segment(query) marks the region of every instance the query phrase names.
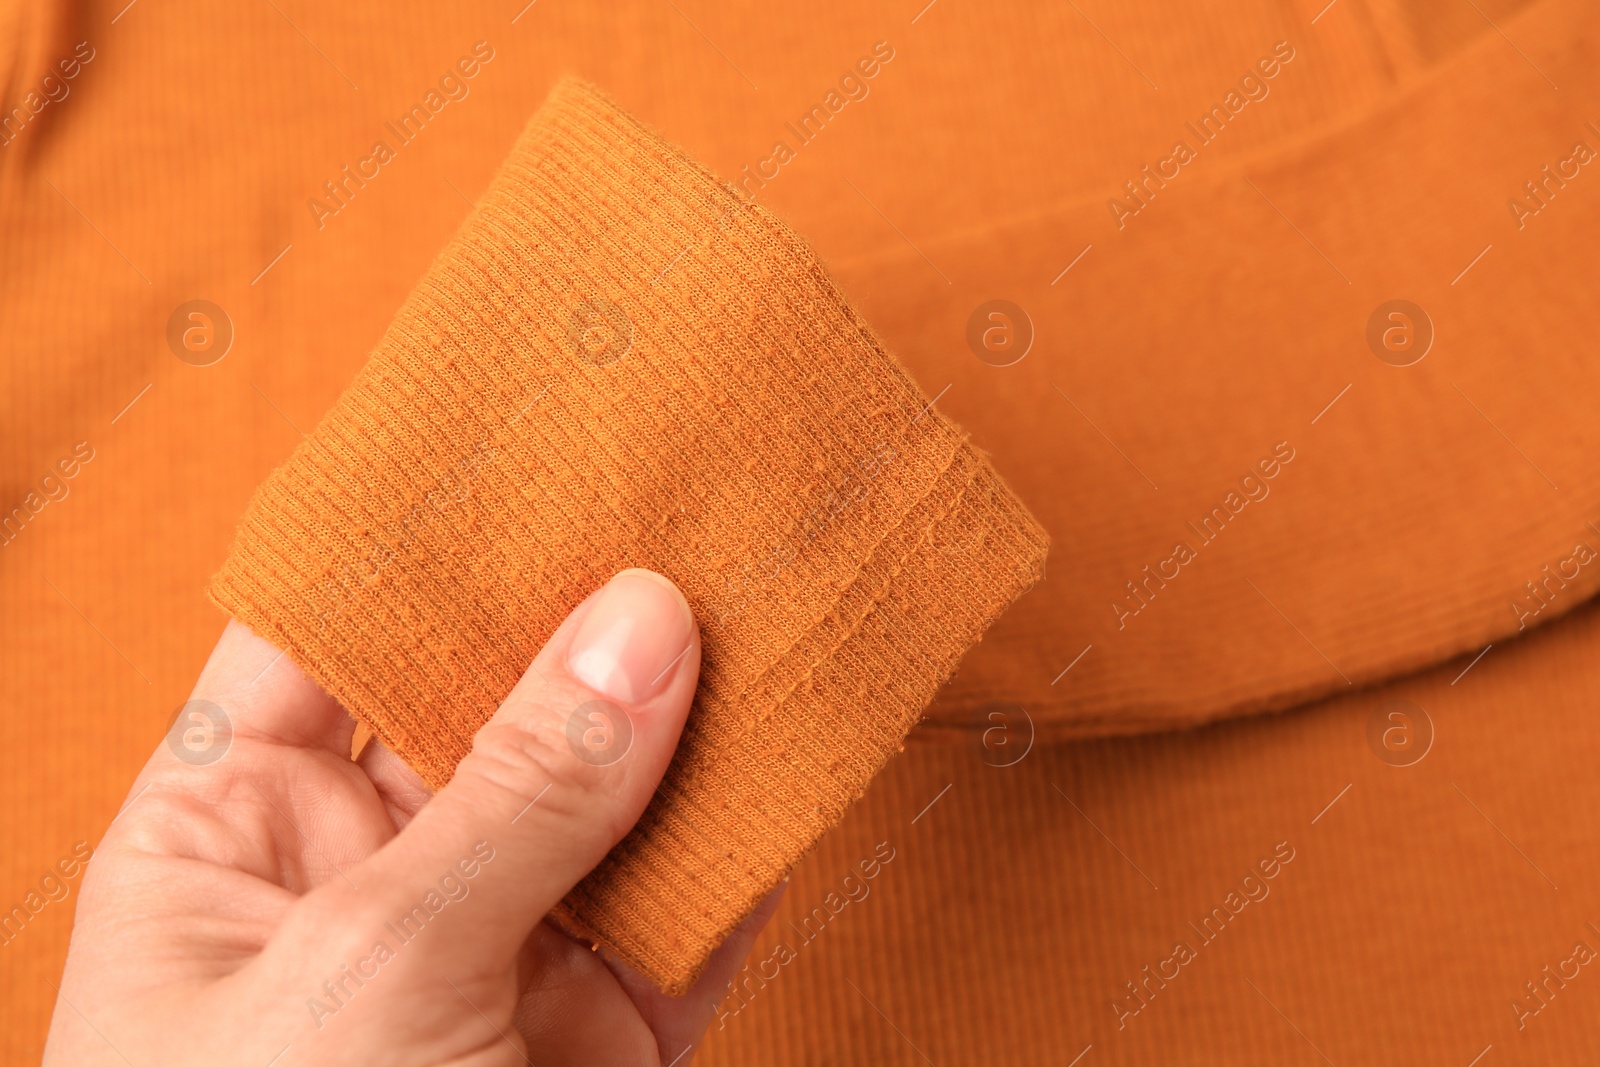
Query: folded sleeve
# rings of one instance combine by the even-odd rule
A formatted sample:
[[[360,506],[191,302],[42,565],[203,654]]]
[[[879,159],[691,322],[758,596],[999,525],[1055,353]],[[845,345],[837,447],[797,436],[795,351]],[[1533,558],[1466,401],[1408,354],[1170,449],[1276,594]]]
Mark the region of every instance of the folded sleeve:
[[[669,992],[686,991],[713,949],[860,795],[988,624],[1041,577],[1048,538],[967,437],[931,405],[837,291],[812,251],[778,219],[714,178],[589,86],[568,80],[537,111],[482,200],[406,301],[363,369],[317,428],[255,494],[210,593],[220,607],[274,642],[435,788],[447,782],[475,735],[570,609],[623,567],[651,567],[679,583],[701,624],[705,657],[693,712],[663,785],[637,826],[559,907],[555,918],[570,931],[608,947]]]

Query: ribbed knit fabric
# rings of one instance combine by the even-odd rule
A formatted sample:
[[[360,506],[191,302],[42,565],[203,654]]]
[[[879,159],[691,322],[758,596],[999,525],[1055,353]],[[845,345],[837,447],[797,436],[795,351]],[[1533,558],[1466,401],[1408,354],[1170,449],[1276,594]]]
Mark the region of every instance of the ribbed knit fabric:
[[[714,947],[864,790],[968,648],[1008,603],[1040,578],[1048,539],[983,459],[913,385],[841,298],[808,248],[778,220],[734,194],[586,85],[567,81],[537,113],[479,206],[402,309],[365,369],[320,426],[255,496],[211,593],[223,608],[274,641],[436,788],[447,781],[476,733],[568,611],[619,569],[643,565],[674,578],[697,612],[706,651],[696,706],[671,771],[638,827],[559,909],[568,928],[607,945],[667,990],[686,990]]]
[[[826,2],[779,10],[732,3],[265,5],[0,0],[0,107],[34,110],[0,155],[0,510],[0,708],[3,907],[19,903],[78,841],[96,844],[188,693],[223,623],[201,592],[224,558],[251,493],[337,401],[562,72],[581,72],[787,220],[825,260],[838,287],[939,406],[961,424],[1054,538],[1048,578],[996,622],[868,792],[806,858],[695,1058],[713,1064],[1201,1064],[1359,1062],[1376,1047],[1388,1062],[1492,1066],[1587,1063],[1594,977],[1571,981],[1530,1020],[1516,1010],[1590,931],[1600,874],[1585,813],[1596,808],[1593,624],[1545,625],[1596,596],[1600,505],[1595,231],[1600,231],[1594,167],[1562,165],[1600,122],[1600,22],[1584,0],[1410,0],[982,5]],[[37,1063],[71,928],[76,888],[0,938],[0,1062]],[[1287,839],[1299,856],[1175,984],[1148,978],[1262,856]],[[1149,173],[1280,39],[1297,57],[1164,187]],[[1164,588],[1163,559],[1281,439],[1297,458]],[[1396,297],[1419,303],[1437,328],[1426,359],[1396,368],[1367,347],[1368,316]],[[1027,311],[1036,342],[1020,363],[992,367],[965,342],[973,309],[1001,297]],[[236,343],[220,362],[199,368],[172,350],[165,330],[175,307],[210,299],[231,317]],[[1394,767],[1369,747],[1371,722],[1398,696],[1429,712],[1437,738],[1420,764]],[[482,38],[498,57],[404,144],[384,126],[407,112]],[[882,38],[896,51],[817,135],[790,132]],[[306,204],[369,155],[375,137],[399,153],[330,217]],[[1158,730],[1269,709],[1285,713],[1133,740],[1051,744],[1064,735]],[[673,298],[722,323],[719,274],[701,269]],[[45,80],[84,40],[97,55],[49,104]],[[1106,208],[1133,179],[1157,195],[1121,229]],[[960,563],[971,534],[940,527],[927,543]],[[70,480],[47,479],[82,441],[97,457]],[[1119,1029],[1130,980],[1157,999]],[[453,493],[481,507],[493,464]],[[898,857],[870,880],[861,869],[885,841]],[[109,1042],[127,1047],[116,1025],[78,1002]],[[566,379],[516,423],[554,412]],[[775,139],[797,151],[773,180]]]

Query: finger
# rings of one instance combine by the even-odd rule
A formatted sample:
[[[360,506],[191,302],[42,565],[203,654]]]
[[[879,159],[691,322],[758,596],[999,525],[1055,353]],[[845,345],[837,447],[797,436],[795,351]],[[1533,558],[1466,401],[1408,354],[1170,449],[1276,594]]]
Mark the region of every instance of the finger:
[[[539,924],[526,947],[522,989],[513,1020],[526,1042],[530,1059],[537,1063],[648,1063],[652,1052],[661,1064],[687,1067],[732,976],[748,954],[751,944],[778,904],[785,886],[780,884],[713,954],[701,977],[685,997],[671,997],[603,949],[597,954],[547,922]]]
[[[342,706],[302,672],[289,656],[236,620],[229,620],[185,705],[177,711],[175,729],[195,728],[195,741],[208,737],[213,745],[223,730],[230,739],[247,739],[297,748],[322,748],[347,757],[355,723]],[[174,739],[175,758],[184,759],[182,735]],[[208,753],[200,753],[188,763],[203,759]]]
[[[687,1067],[694,1055],[683,1055],[690,1048],[697,1047],[713,1019],[731,981],[748,956],[756,938],[776,911],[788,886],[785,880],[761,901],[756,908],[713,953],[704,971],[686,995],[674,997],[662,992],[649,980],[607,952],[600,954],[656,1036],[661,1062]]]
[[[367,775],[384,804],[397,829],[403,828],[432,797],[433,792],[415,771],[374,736],[363,748],[356,762]]]
[[[638,1013],[629,995],[595,952],[546,920],[537,925],[522,950],[518,974],[520,992],[511,1022],[525,1042],[530,1061],[540,1064],[653,1064],[659,1055],[656,1035]]]
[[[284,889],[293,894],[338,877],[393,836],[391,827],[363,817],[373,799],[369,785],[348,759],[355,724],[341,706],[302,672],[287,655],[237,621],[228,622],[191,693],[131,788],[127,802],[107,830],[103,854],[195,861],[220,871],[241,872],[272,886],[270,910],[262,908],[260,895],[209,897],[199,907],[237,908],[255,922],[287,903],[274,895]],[[165,893],[159,906],[142,909],[157,915],[196,906],[189,890],[212,883],[190,878],[181,893]]]
[[[187,700],[175,710],[166,735],[131,788],[129,804],[158,780],[182,789],[220,781],[215,774],[200,774],[230,753],[254,745],[329,753],[346,760],[356,723],[339,704],[301,671],[291,658],[238,621],[229,620]],[[236,754],[228,765],[231,771],[260,760],[240,760]]]
[[[670,581],[648,571],[621,572],[563,623],[475,741],[450,783],[353,878],[358,885],[380,887],[378,904],[391,922],[408,915],[410,925],[395,926],[420,946],[407,954],[421,966],[461,965],[488,975],[507,967],[534,926],[636,822],[670,761],[697,685],[700,651],[699,634],[686,600]]]

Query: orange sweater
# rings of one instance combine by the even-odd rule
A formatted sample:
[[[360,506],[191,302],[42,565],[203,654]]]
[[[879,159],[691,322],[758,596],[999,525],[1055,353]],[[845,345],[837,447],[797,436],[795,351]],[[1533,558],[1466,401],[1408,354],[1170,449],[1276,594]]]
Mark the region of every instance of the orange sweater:
[[[343,10],[47,5],[1,2],[0,198],[4,478],[0,634],[13,839],[0,864],[24,918],[0,954],[8,1056],[36,1056],[71,911],[40,879],[96,840],[220,628],[201,591],[220,567],[219,600],[293,629],[324,613],[237,584],[284,567],[223,565],[251,492],[296,449],[247,518],[243,537],[320,472],[355,397],[383,396],[382,367],[419,367],[434,343],[416,314],[463,305],[500,351],[456,340],[453,370],[427,363],[428,410],[515,413],[536,396],[484,371],[518,349],[493,287],[436,288],[472,251],[544,219],[590,219],[516,248],[566,248],[574,279],[602,264],[630,283],[568,305],[551,297],[523,335],[526,351],[585,351],[529,412],[596,413],[636,401],[591,387],[603,374],[658,373],[674,343],[700,360],[750,337],[727,293],[807,291],[820,311],[794,317],[850,374],[777,346],[746,370],[641,395],[681,397],[687,419],[655,439],[692,442],[742,533],[809,513],[803,498],[733,512],[734,494],[804,485],[793,428],[732,429],[716,412],[790,397],[842,465],[877,460],[884,478],[818,536],[818,585],[740,590],[778,614],[726,646],[730,687],[832,661],[829,685],[880,685],[879,677],[788,646],[828,598],[933,582],[921,668],[876,718],[825,692],[808,710],[765,696],[789,752],[814,747],[779,779],[824,810],[793,821],[747,810],[738,841],[780,831],[781,845],[709,896],[731,912],[839,815],[917,713],[959,648],[1024,584],[1040,547],[999,478],[1053,540],[1047,576],[966,657],[901,756],[798,867],[785,907],[723,1004],[710,1062],[1071,1062],[1192,1062],[1357,1060],[1376,1047],[1405,1062],[1573,1062],[1583,1044],[1589,882],[1588,823],[1592,613],[1573,614],[1595,590],[1600,514],[1588,445],[1598,381],[1588,348],[1596,41],[1593,15],[1580,3],[1211,3],[1158,16],[1129,7],[821,6],[802,17],[712,5]],[[454,632],[378,627],[383,642],[427,636],[428,669],[378,671],[348,652],[355,615],[332,615],[328,682],[428,766],[462,740],[411,719],[468,679],[477,709],[544,615],[511,632],[472,611],[513,601],[478,591],[507,560],[529,573],[510,595],[536,599],[583,575],[467,552],[448,576],[384,566],[384,575],[452,584]],[[562,73],[580,73],[762,208],[719,213],[712,181],[694,211],[648,191],[661,174],[701,173],[654,148],[644,185],[591,180],[634,126],[576,89],[528,121]],[[489,491],[506,461],[569,462],[581,427],[537,454],[466,430],[397,420],[455,448],[444,466],[405,469],[410,488]],[[864,413],[916,397],[873,338],[920,384],[928,451],[884,465]],[[621,913],[630,871],[686,871],[679,858],[619,856],[567,918],[582,930]],[[290,556],[359,562],[360,521],[328,523],[333,494],[319,497]],[[616,545],[645,545],[667,508],[611,530],[571,529],[557,558],[609,566]],[[705,913],[634,957],[671,981],[724,919]],[[759,569],[780,540],[751,538],[727,549],[729,567]],[[661,471],[645,465],[608,485],[658,503]],[[584,511],[525,504],[529,521],[617,510],[597,486]],[[626,251],[695,248],[660,278]],[[817,722],[872,736],[862,749],[801,728]],[[650,450],[604,423],[615,463]],[[548,190],[595,189],[576,215]],[[975,501],[991,516],[982,527],[946,510]],[[512,181],[518,159],[566,166]],[[375,460],[405,466],[421,453],[373,448]],[[729,780],[754,797],[762,780],[749,767]],[[516,546],[523,531],[459,544]],[[639,350],[605,361],[630,328]],[[682,573],[719,575],[708,552]]]

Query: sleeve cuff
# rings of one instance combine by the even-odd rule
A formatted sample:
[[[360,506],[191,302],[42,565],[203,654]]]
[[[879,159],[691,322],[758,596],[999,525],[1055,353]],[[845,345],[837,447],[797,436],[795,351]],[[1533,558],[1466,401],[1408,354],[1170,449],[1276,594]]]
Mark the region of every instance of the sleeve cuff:
[[[363,370],[319,426],[253,498],[210,594],[222,608],[274,642],[437,789],[449,779],[475,734],[570,609],[620,569],[648,566],[679,583],[701,622],[705,658],[694,710],[671,769],[641,822],[557,910],[567,929],[605,945],[669,992],[685,992],[715,947],[864,791],[972,643],[1042,572],[1047,536],[962,432],[933,408],[844,301],[809,248],[780,221],[718,181],[589,86],[568,80],[538,110],[483,199],[404,304]]]

